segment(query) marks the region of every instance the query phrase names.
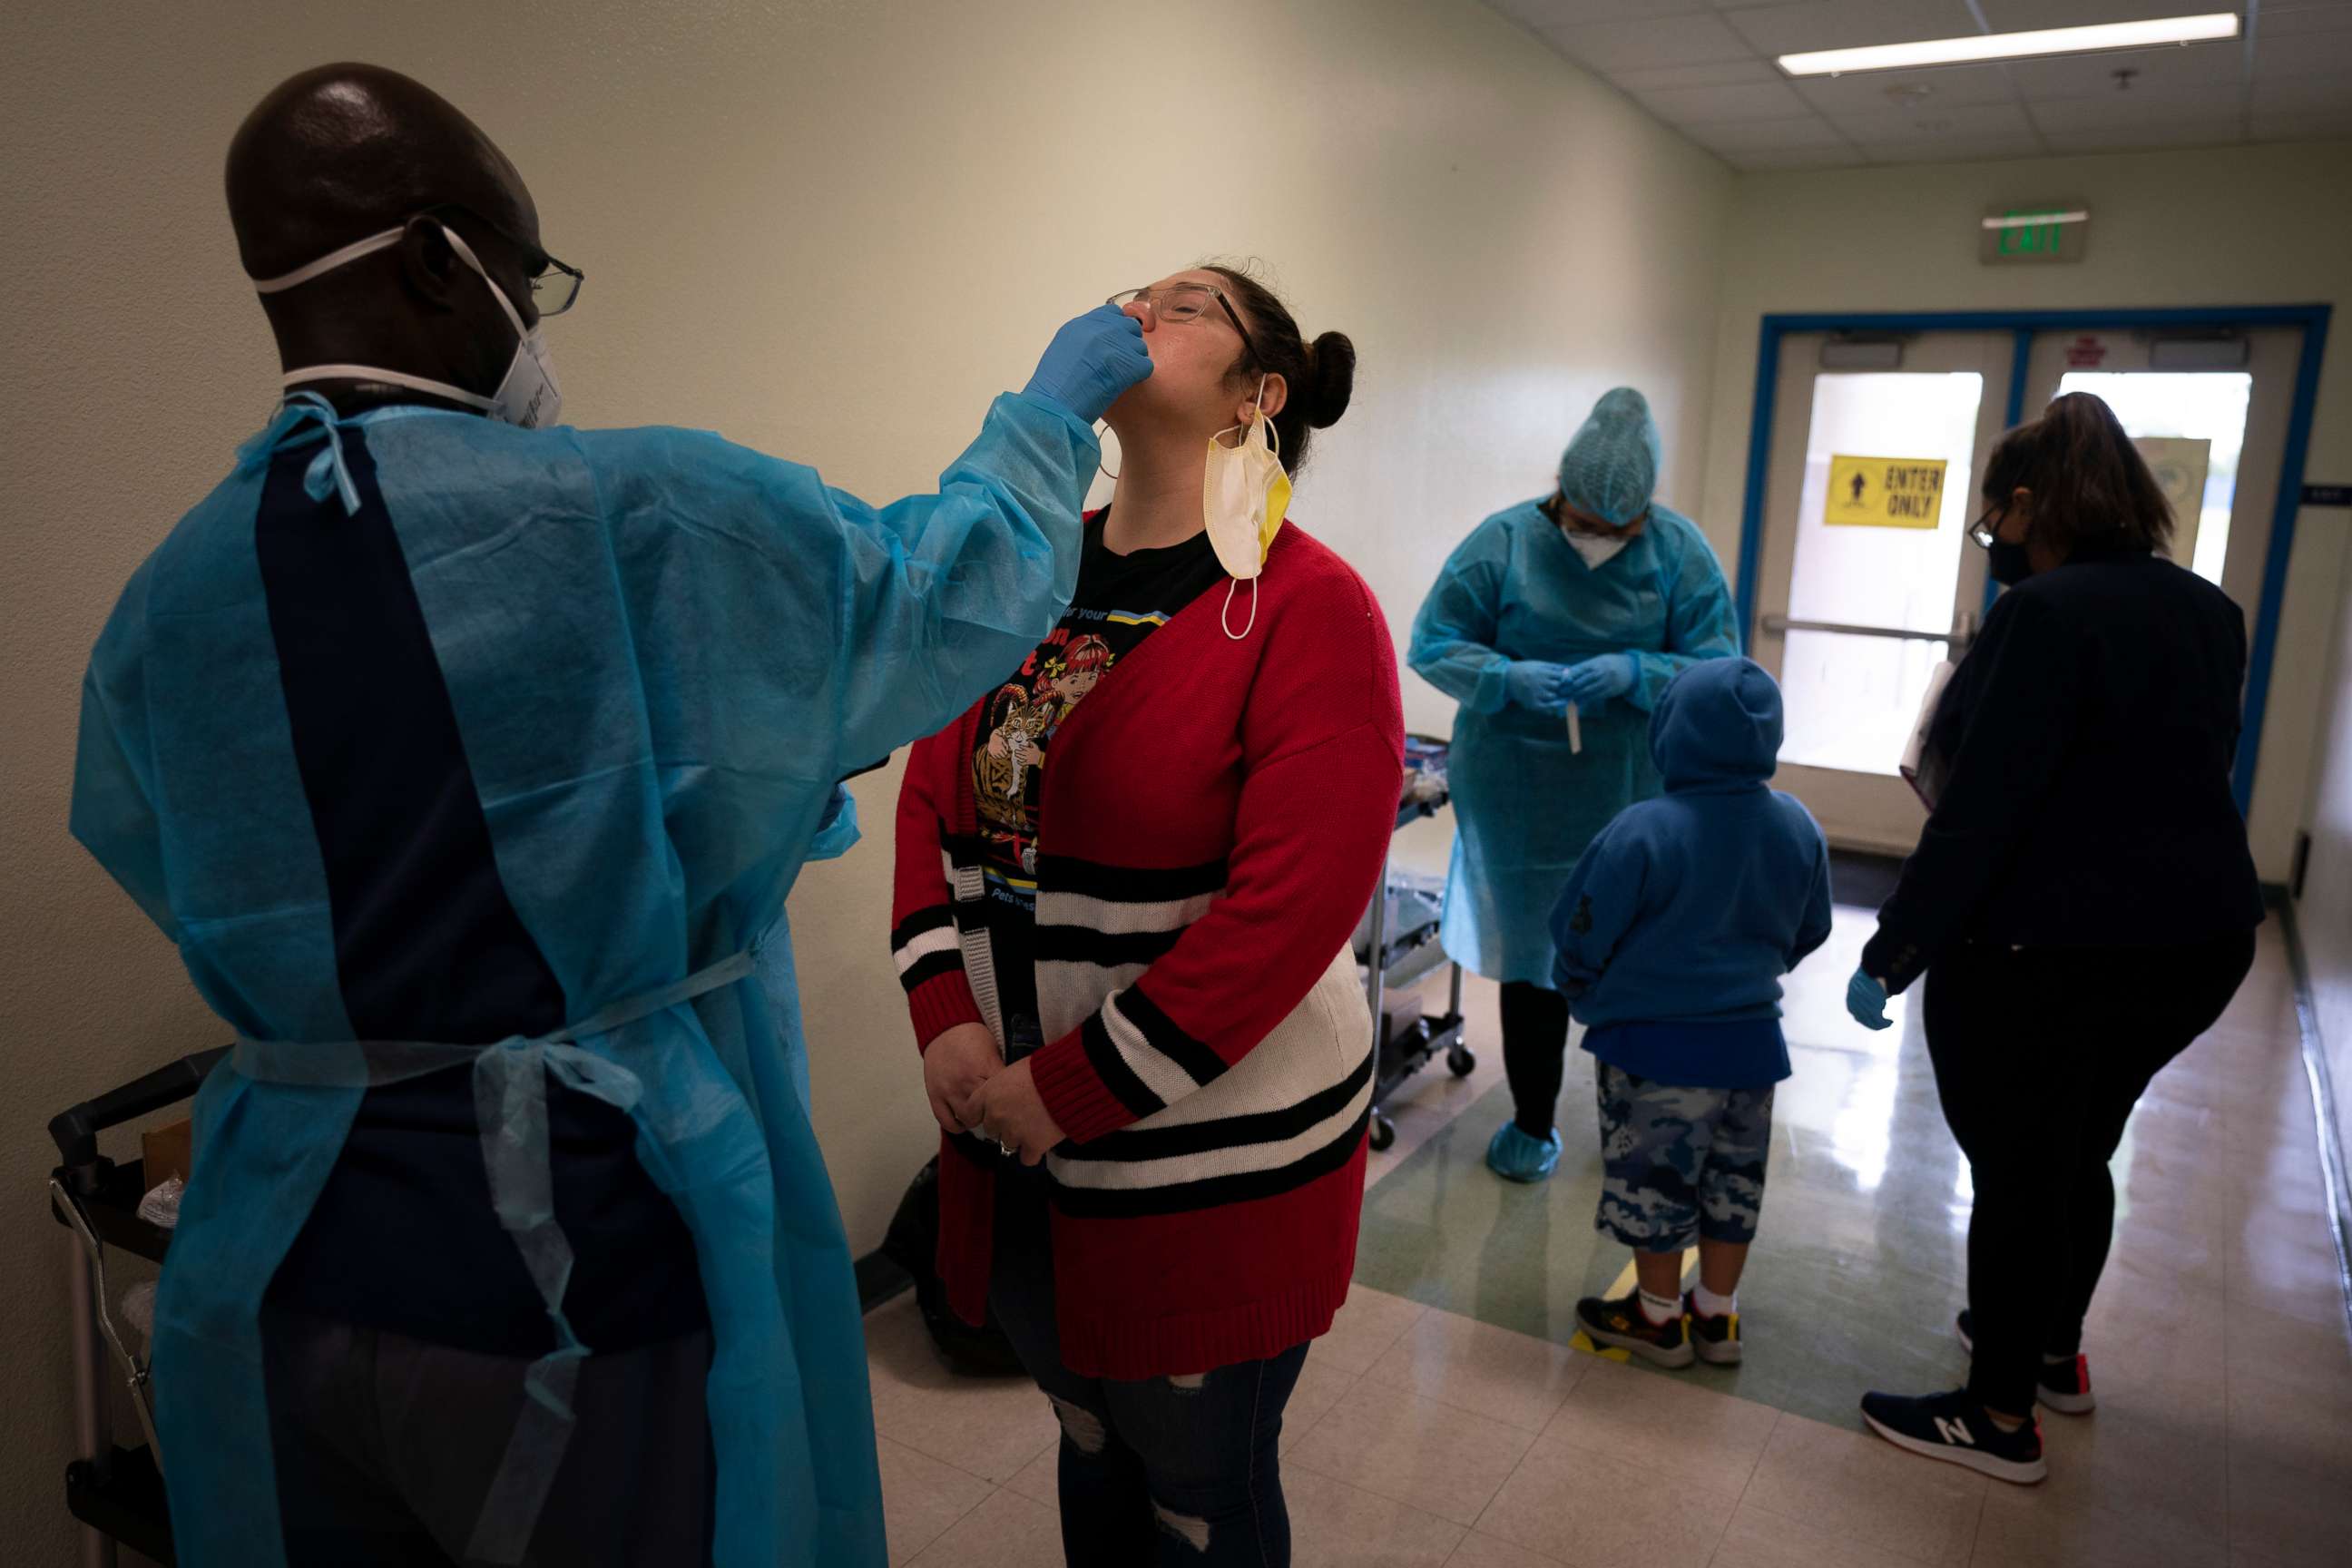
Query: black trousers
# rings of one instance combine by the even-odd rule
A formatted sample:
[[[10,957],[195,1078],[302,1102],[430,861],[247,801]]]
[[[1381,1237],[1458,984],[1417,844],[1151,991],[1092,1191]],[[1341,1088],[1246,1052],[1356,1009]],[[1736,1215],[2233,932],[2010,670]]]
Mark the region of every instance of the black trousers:
[[[285,1558],[291,1568],[471,1568],[467,1548],[524,1402],[528,1362],[451,1348],[271,1306],[262,1319],[265,1378],[270,1417],[274,1463]],[[572,1396],[576,1423],[525,1553],[521,1568],[689,1568],[710,1561],[715,1468],[705,1406],[712,1337],[709,1330],[652,1345],[586,1358]]]
[[[1561,994],[1527,983],[1505,983],[1500,988],[1500,1012],[1506,1076],[1513,1095],[1517,1124],[1531,1136],[1543,1140],[1554,1131],[1556,1104],[1563,1079],[1570,1020],[1569,1000]]]
[[[1995,944],[1962,944],[1938,959],[1927,975],[1923,1020],[1943,1110],[1956,1141],[1970,1163],[1975,1195],[1969,1238],[1969,1297],[1975,1349],[1969,1392],[1996,1411],[2029,1413],[2042,1356],[2074,1353],[2110,1248],[2116,1196],[2108,1166],[2134,1108],[2153,1077],[2217,1020],[2250,968],[2256,939],[2251,929],[2201,943],[2168,948],[2014,950]]]

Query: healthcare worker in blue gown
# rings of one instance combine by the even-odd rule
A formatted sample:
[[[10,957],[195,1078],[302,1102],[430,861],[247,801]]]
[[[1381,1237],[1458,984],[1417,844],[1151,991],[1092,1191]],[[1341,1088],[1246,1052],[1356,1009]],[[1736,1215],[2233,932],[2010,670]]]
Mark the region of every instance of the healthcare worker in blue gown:
[[[1570,1024],[1567,1000],[1552,988],[1553,951],[1547,920],[1561,888],[1590,840],[1622,809],[1663,789],[1648,750],[1649,713],[1673,676],[1695,661],[1738,652],[1730,599],[1718,562],[1695,524],[1653,500],[1662,455],[1659,433],[1642,394],[1622,386],[1601,396],[1560,458],[1556,493],[1487,517],[1452,554],[1417,615],[1408,658],[1417,673],[1459,702],[1449,768],[1457,826],[1440,936],[1449,957],[1500,984],[1505,1063],[1516,1111],[1489,1143],[1488,1165],[1507,1180],[1540,1182],[1555,1169],[1562,1147],[1553,1121]]]
[[[90,659],[71,826],[179,948],[194,984],[238,1042],[197,1098],[194,1167],[160,1291],[153,1351],[160,1449],[182,1568],[453,1563],[878,1567],[887,1556],[856,1294],[837,1210],[812,1131],[783,904],[800,865],[856,837],[843,779],[960,713],[1053,627],[1073,592],[1096,415],[1150,367],[1134,321],[1104,308],[1061,329],[1024,394],[1001,396],[935,491],[875,509],[797,467],[689,430],[563,428],[539,321],[572,305],[581,276],[545,252],[532,201],[506,157],[451,104],[394,72],[341,65],[301,74],[268,95],[236,135],[226,170],[231,218],[289,373],[282,409],[132,576]],[[886,323],[919,374],[920,321]],[[772,391],[822,372],[779,360]]]

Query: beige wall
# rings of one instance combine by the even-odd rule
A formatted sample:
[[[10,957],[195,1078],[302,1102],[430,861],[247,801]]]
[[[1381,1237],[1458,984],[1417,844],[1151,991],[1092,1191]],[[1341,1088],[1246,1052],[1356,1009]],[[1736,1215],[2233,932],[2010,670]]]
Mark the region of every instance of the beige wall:
[[[2314,839],[2303,895],[2297,906],[2297,927],[2304,945],[2320,1036],[2330,1068],[2341,1143],[2352,1149],[2352,560],[2347,560],[2339,588],[2339,608],[2331,658],[2323,660],[2328,705],[2319,736],[2308,823]],[[2340,510],[2331,520],[2341,529],[2352,521]]]
[[[1704,518],[1721,554],[1736,554],[1760,317],[1770,312],[2090,308],[2326,302],[2336,306],[2333,350],[2325,363],[2306,474],[2315,480],[2352,479],[2352,208],[2315,195],[2342,189],[2352,165],[2352,144],[2336,142],[2072,159],[1758,175],[1738,182],[1726,242]],[[2250,819],[2259,865],[2265,880],[2285,879],[2295,829],[2303,823],[2347,535],[2344,513],[2313,510],[2299,517]],[[1990,269],[1977,260],[1976,220],[1994,203],[2079,198],[2094,212],[2094,244],[2081,265]]]
[[[40,1212],[45,1118],[166,1058],[220,1039],[165,945],[64,833],[79,670],[117,586],[268,409],[275,362],[220,211],[219,157],[243,110],[284,73],[341,57],[406,68],[445,90],[505,145],[536,189],[550,246],[591,275],[582,307],[550,331],[576,422],[694,424],[821,465],[829,479],[877,498],[924,485],[972,432],[988,396],[1023,380],[1053,325],[1103,296],[1215,252],[1265,256],[1312,331],[1349,331],[1363,354],[1355,410],[1324,437],[1295,515],[1362,564],[1402,631],[1448,546],[1486,510],[1541,489],[1565,432],[1595,394],[1622,379],[1648,388],[1668,431],[1673,499],[1696,498],[1728,173],[1468,0],[1140,3],[656,4],[126,4],[19,0],[0,48],[0,245],[9,302],[0,427],[0,1032],[10,1069],[0,1082],[0,1353],[18,1383],[0,1450],[0,1556],[14,1565],[66,1560],[59,1476],[68,1436],[58,1233]],[[856,1245],[870,1247],[930,1139],[885,943],[891,772],[860,784],[869,843],[845,862],[812,868],[793,900],[822,1134]],[[1413,722],[1443,728],[1447,705],[1411,681]]]

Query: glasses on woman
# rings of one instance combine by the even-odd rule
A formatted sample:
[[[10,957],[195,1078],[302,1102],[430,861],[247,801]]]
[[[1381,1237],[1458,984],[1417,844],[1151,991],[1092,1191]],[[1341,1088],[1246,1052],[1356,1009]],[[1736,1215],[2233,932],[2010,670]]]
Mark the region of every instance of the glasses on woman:
[[[2006,503],[1996,502],[1989,508],[1977,521],[1970,525],[1968,533],[1970,540],[1979,547],[1989,550],[1997,542],[1997,530],[2006,512]]]
[[[1213,303],[1221,309],[1241,339],[1253,363],[1260,361],[1253,341],[1225,292],[1213,284],[1186,283],[1159,288],[1132,289],[1110,296],[1108,304],[1122,310],[1139,302],[1151,311],[1157,322],[1180,326],[1195,324],[1206,318]]]

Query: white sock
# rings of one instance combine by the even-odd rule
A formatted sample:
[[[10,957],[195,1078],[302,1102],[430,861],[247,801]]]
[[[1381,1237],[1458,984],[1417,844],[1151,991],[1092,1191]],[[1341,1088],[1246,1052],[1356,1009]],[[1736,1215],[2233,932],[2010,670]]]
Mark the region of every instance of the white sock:
[[[1654,1325],[1663,1325],[1682,1316],[1682,1305],[1678,1300],[1655,1296],[1643,1289],[1637,1291],[1643,1316]]]
[[[1698,1313],[1709,1317],[1722,1317],[1737,1311],[1738,1300],[1736,1289],[1728,1294],[1717,1295],[1701,1282],[1694,1287],[1694,1301]]]

